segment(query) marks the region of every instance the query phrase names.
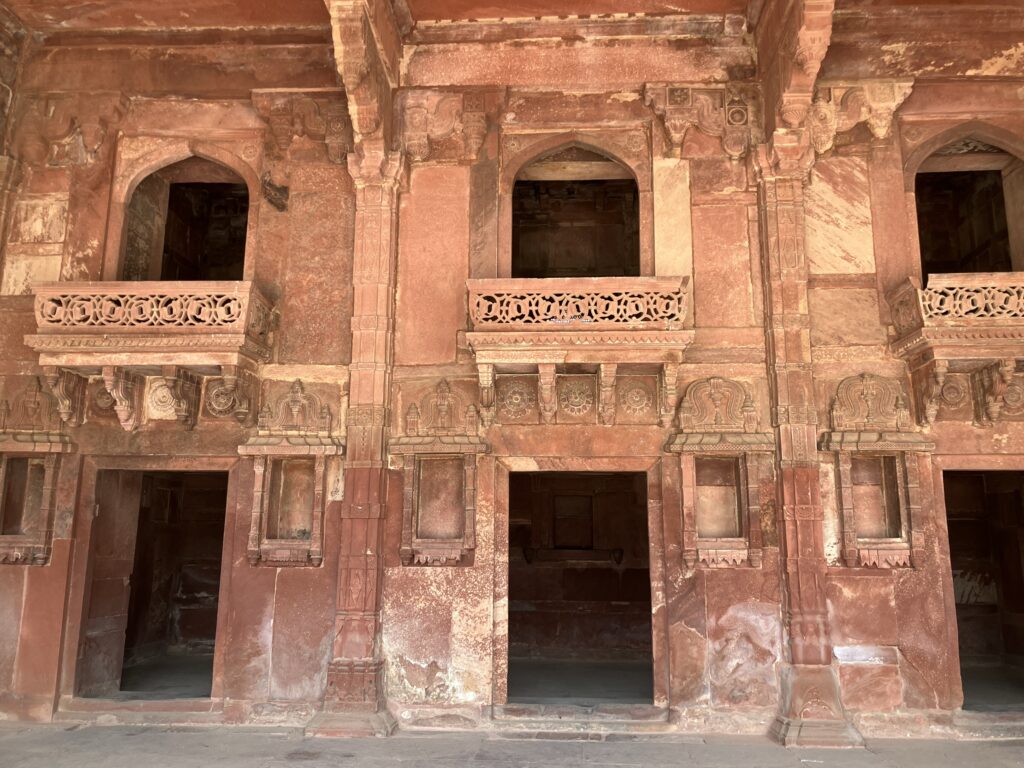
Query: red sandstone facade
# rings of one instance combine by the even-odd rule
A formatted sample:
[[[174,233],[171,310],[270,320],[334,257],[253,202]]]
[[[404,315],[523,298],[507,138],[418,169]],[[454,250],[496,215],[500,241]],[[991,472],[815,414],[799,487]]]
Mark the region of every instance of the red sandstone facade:
[[[1024,281],[1024,75],[1024,11],[1018,2],[792,0],[684,2],[512,3],[502,11],[461,0],[302,0],[283,4],[6,2],[3,31],[0,185],[0,453],[4,503],[0,541],[0,716],[28,720],[115,718],[304,723],[324,736],[421,728],[527,727],[548,715],[509,700],[509,660],[544,648],[572,658],[575,641],[610,633],[607,655],[647,658],[652,691],[640,716],[666,730],[745,729],[793,743],[855,744],[864,735],[957,727],[964,642],[994,628],[1002,661],[1024,656],[1020,480],[1001,473],[975,494],[971,472],[1024,470]],[[1009,267],[923,268],[919,173],[1000,173]],[[210,696],[143,701],[123,694],[126,656],[172,636],[176,647],[213,654]],[[1002,510],[1000,583],[984,600],[963,595],[997,578],[956,560],[952,504],[961,512]],[[518,198],[519,183],[570,182],[569,198],[608,178],[619,184],[585,202],[615,220],[579,253],[580,234],[544,252],[544,221],[575,227],[561,191]],[[574,617],[540,618],[558,588],[536,576],[538,563],[576,574]],[[555,263],[566,253],[595,266],[597,276],[563,276]],[[184,232],[199,212],[211,237],[198,257]],[[627,249],[636,267],[598,274]],[[234,241],[245,255],[236,265],[217,262]]]

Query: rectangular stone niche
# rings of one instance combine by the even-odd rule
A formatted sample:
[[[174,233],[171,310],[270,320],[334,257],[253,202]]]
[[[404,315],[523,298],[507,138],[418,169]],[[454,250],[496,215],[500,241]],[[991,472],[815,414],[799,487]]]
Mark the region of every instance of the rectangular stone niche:
[[[476,453],[443,455],[413,455],[405,458],[405,480],[403,514],[403,531],[400,552],[402,562],[407,565],[458,565],[475,547]]]
[[[56,474],[60,454],[51,453],[42,455],[24,455],[0,454],[0,546],[0,563],[39,565],[45,564],[49,559],[51,544]]]
[[[326,486],[326,455],[309,458],[257,456],[254,461],[255,470],[253,511],[247,551],[250,562],[278,565],[318,565],[322,562],[323,542],[323,527]]]

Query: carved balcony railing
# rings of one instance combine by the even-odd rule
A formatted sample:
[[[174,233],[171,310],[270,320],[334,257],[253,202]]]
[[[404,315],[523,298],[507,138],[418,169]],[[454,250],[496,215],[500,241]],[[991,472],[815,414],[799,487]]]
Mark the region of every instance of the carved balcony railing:
[[[686,317],[687,293],[687,278],[662,278],[516,279],[468,280],[470,314],[474,330],[501,330],[524,329],[537,330],[618,329],[665,330],[682,328]]]
[[[1024,358],[1024,272],[1004,273],[949,274],[931,275],[926,289],[915,279],[909,279],[887,295],[895,331],[889,345],[893,354],[907,361],[912,377],[918,423],[927,426],[939,421],[965,421],[987,426],[1000,419],[1024,419],[1024,378],[1017,372],[1019,359]]]
[[[479,361],[493,358],[497,362],[512,362],[516,350],[520,358],[535,356],[538,362],[600,362],[674,359],[693,340],[687,317],[689,279],[685,277],[605,277],[601,278],[518,279],[471,280],[467,282],[469,311],[472,329],[467,338]]]
[[[138,367],[175,365],[201,369],[229,366],[247,367],[268,359],[275,317],[272,303],[249,281],[196,282],[127,282],[45,283],[34,286],[36,333],[25,337],[26,344],[39,353],[41,366],[94,369],[106,366]]]
[[[895,335],[892,346],[895,354],[908,359],[929,348],[931,356],[954,359],[984,359],[996,357],[1017,356],[1024,354],[1024,273],[939,274],[930,276],[927,288],[922,288],[918,281],[910,278],[887,296],[892,315]]]

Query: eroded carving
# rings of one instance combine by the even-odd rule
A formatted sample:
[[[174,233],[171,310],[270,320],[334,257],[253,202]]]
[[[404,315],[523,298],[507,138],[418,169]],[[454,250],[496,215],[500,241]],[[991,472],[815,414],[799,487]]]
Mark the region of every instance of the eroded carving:
[[[889,431],[900,432],[910,428],[910,418],[901,387],[898,382],[868,373],[844,379],[840,384],[831,407],[832,428],[836,431]]]
[[[105,366],[102,370],[102,377],[105,389],[113,400],[113,409],[123,429],[130,432],[135,430],[139,426],[142,414],[142,400],[145,387],[145,378],[125,368],[114,366]]]
[[[680,153],[688,131],[694,127],[708,135],[721,138],[723,149],[730,158],[737,160],[748,153],[751,143],[751,110],[749,100],[724,88],[678,84],[648,83],[644,89],[644,101],[655,113],[662,122],[669,144],[675,154]]]
[[[751,396],[741,383],[716,377],[712,377],[694,383],[689,386],[679,406],[679,426],[683,432],[752,432],[757,431],[756,414]]]
[[[895,112],[909,96],[913,87],[913,80],[880,80],[851,85],[831,85],[818,88],[807,117],[807,122],[813,147],[820,154],[833,148],[837,134],[851,130],[860,123],[866,123],[875,139],[883,139],[889,136]]]

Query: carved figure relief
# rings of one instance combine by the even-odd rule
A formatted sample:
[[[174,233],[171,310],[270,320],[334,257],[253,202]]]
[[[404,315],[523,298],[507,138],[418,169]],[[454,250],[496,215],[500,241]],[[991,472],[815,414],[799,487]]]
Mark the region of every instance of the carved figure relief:
[[[679,425],[683,432],[756,432],[756,415],[750,395],[742,385],[737,382],[715,377],[690,384],[679,408]]]
[[[330,408],[318,395],[307,391],[302,380],[295,380],[285,391],[265,404],[258,417],[257,434],[239,448],[239,455],[252,457],[254,476],[252,508],[247,554],[251,565],[266,564],[281,566],[319,566],[323,558],[323,530],[327,491],[331,473],[341,470],[331,459],[344,453],[344,442],[332,433],[332,414]]]
[[[871,374],[866,373],[842,380],[831,408],[832,428],[836,431],[902,431],[910,428],[910,416],[901,386],[895,381]]]

